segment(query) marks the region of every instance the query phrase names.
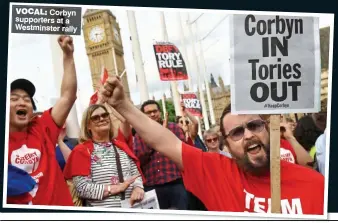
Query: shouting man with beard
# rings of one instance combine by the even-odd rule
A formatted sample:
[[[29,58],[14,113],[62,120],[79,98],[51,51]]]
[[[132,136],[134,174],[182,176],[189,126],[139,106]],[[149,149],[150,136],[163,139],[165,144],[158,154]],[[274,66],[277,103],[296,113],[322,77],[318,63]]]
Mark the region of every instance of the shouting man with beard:
[[[209,211],[250,212],[270,213],[271,209],[270,167],[269,163],[270,145],[270,138],[268,126],[259,115],[232,115],[230,105],[225,109],[221,117],[221,131],[232,156],[232,160],[217,153],[205,153],[181,141],[171,132],[156,122],[149,119],[126,99],[120,80],[116,78],[111,78],[106,83],[102,93],[106,96],[106,101],[116,109],[135,128],[137,132],[147,144],[176,163],[181,170],[185,187],[202,201]],[[281,160],[281,210],[283,214],[304,214],[323,215],[324,209],[324,177],[312,169],[286,162]]]

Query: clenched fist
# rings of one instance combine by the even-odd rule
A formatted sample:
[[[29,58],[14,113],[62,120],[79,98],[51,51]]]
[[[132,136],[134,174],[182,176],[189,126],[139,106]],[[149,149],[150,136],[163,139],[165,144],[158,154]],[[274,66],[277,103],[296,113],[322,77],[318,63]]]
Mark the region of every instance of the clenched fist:
[[[121,104],[126,98],[124,92],[123,86],[121,82],[119,77],[111,77],[109,78],[108,78],[104,85],[100,88],[99,92],[101,100],[103,103],[106,102],[114,108]]]
[[[58,42],[64,54],[68,56],[73,54],[74,50],[74,46],[72,37],[64,35],[62,35],[58,38]]]

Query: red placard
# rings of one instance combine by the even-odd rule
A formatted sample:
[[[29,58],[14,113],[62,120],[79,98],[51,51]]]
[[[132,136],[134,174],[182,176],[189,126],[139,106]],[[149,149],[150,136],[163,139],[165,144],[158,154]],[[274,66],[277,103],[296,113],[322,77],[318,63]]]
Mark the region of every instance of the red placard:
[[[202,109],[200,101],[197,97],[196,93],[192,92],[186,92],[181,94],[181,98],[184,104],[186,110],[192,114],[192,115],[200,117],[204,117],[202,115]]]
[[[182,55],[179,50],[174,44],[166,42],[160,42],[162,43],[158,43],[154,44],[154,50],[161,81],[168,81],[187,80],[188,76],[186,66]]]

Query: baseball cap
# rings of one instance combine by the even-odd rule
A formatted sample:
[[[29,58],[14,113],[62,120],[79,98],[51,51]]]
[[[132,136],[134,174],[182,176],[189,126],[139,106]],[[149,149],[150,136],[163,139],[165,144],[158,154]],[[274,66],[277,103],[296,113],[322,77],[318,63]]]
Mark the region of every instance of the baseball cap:
[[[18,89],[24,90],[30,97],[32,102],[33,110],[36,110],[36,106],[34,101],[33,98],[34,95],[36,90],[34,84],[28,80],[26,79],[20,78],[22,79],[17,79],[12,82],[11,85],[11,91]]]

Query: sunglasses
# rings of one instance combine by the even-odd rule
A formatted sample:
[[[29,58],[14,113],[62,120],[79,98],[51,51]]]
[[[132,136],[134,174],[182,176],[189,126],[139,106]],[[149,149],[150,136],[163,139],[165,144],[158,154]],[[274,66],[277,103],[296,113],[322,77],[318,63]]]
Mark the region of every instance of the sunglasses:
[[[97,123],[99,122],[101,118],[104,120],[108,118],[109,117],[109,113],[107,112],[105,113],[104,113],[97,115],[91,116],[90,119],[92,122]]]
[[[207,144],[208,143],[216,142],[220,139],[218,137],[214,137],[216,138],[206,139]]]
[[[258,133],[262,131],[265,127],[266,122],[262,120],[253,120],[241,126],[236,127],[230,131],[229,132],[225,137],[230,137],[233,141],[237,141],[243,138],[245,130],[245,128],[254,133]]]
[[[189,125],[190,122],[186,120],[185,123],[187,125]],[[180,122],[183,126],[184,123],[183,120],[180,120]]]

